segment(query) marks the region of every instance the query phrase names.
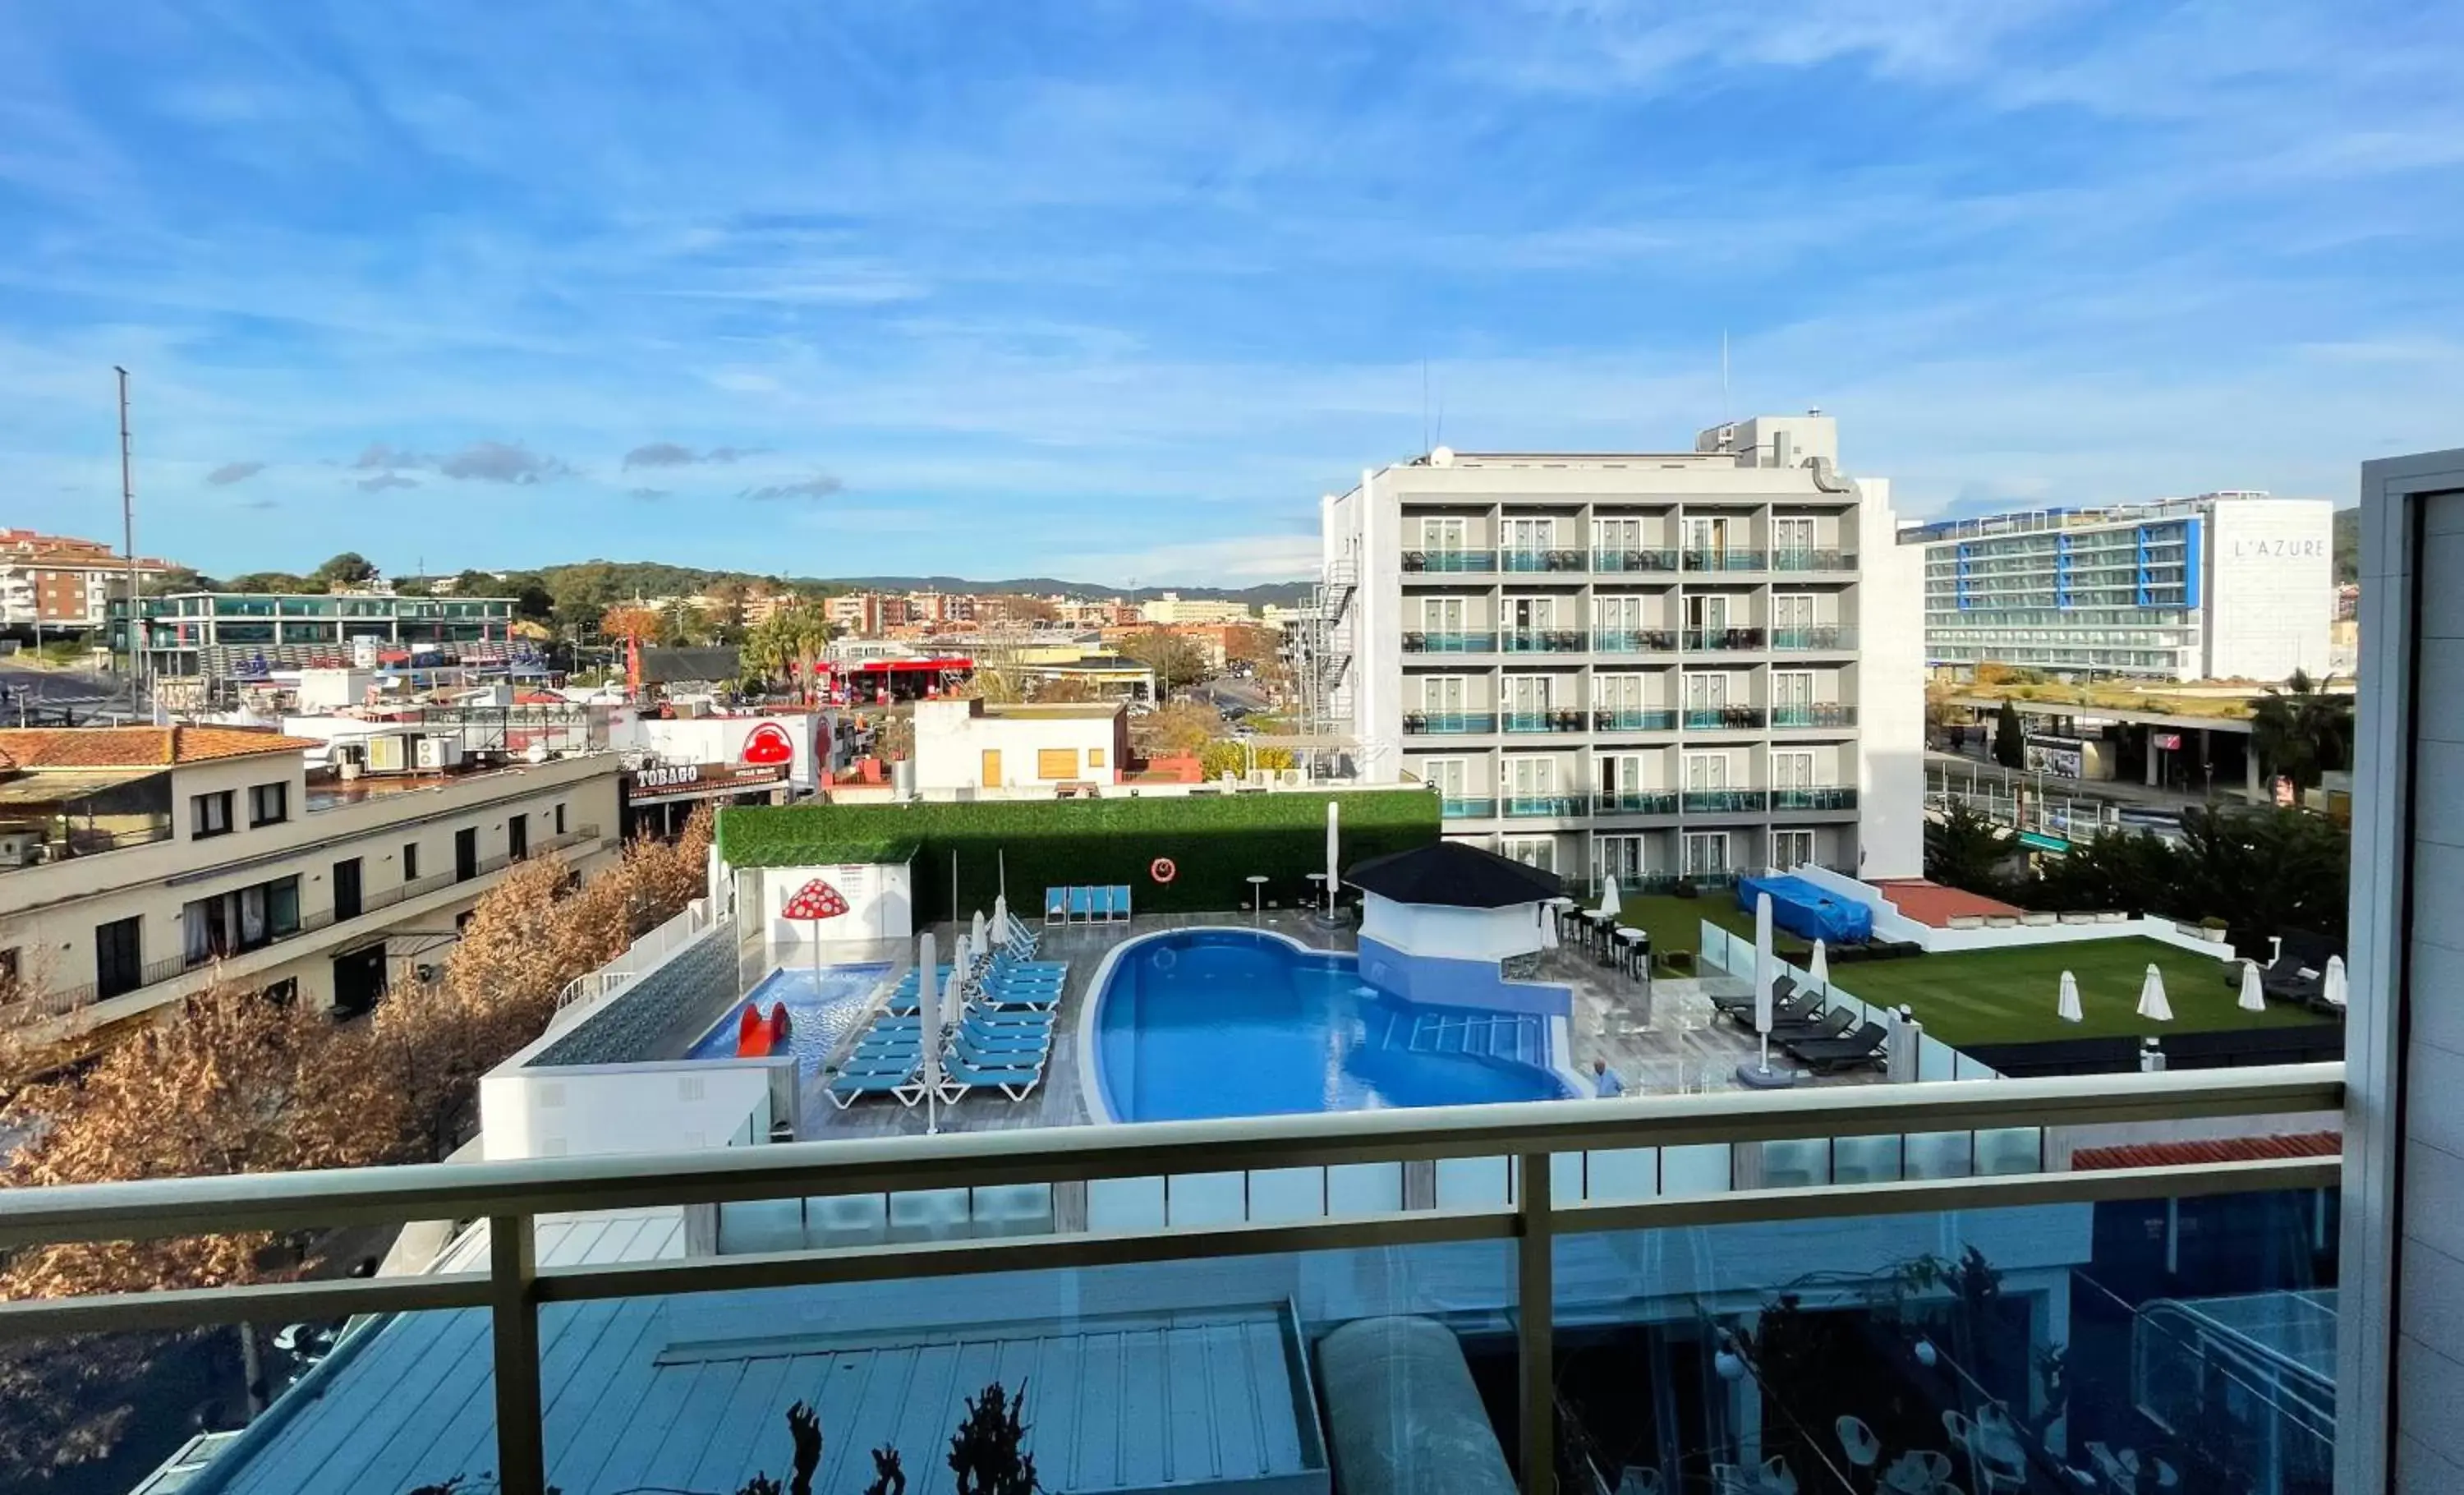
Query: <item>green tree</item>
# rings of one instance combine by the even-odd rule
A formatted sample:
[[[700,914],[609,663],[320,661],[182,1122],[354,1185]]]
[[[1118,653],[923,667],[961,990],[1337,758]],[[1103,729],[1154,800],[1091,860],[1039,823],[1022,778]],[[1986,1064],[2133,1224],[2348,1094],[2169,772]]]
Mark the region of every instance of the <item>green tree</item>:
[[[379,574],[377,567],[357,552],[345,551],[327,560],[308,579],[330,587],[336,585],[355,586],[363,584],[376,579]]]
[[[741,648],[741,664],[748,676],[769,680],[786,679],[810,696],[819,661],[825,656],[831,627],[817,606],[800,603],[781,605],[760,624],[748,630]]]
[[[2324,693],[2303,671],[2296,671],[2281,691],[2270,690],[2254,707],[2252,715],[2252,744],[2266,774],[2290,779],[2299,790],[2316,787],[2326,771],[2344,767],[2349,761],[2351,698]]]
[[[1155,627],[1127,634],[1116,647],[1122,656],[1145,666],[1155,673],[1157,690],[1167,695],[1204,678],[1208,671],[1205,658],[1191,641],[1166,628]]]
[[[1991,750],[1993,760],[2005,768],[2017,769],[2025,767],[2025,735],[2018,712],[2013,702],[2007,697],[2002,701],[1996,715]]]
[[[1941,885],[1996,896],[2007,890],[2000,869],[2013,851],[2002,828],[1967,803],[1953,801],[1939,822],[1928,820],[1925,827],[1925,866],[1926,878]]]

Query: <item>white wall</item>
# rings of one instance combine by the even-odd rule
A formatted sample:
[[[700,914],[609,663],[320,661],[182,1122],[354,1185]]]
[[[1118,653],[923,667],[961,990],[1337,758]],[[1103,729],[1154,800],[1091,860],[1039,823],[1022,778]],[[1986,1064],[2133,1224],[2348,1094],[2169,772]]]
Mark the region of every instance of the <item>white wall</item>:
[[[1004,786],[1042,785],[1064,781],[1119,782],[1115,721],[1111,715],[976,715],[970,700],[918,701],[914,718],[916,788],[926,792],[982,786],[985,752],[1001,754],[1000,778]],[[1066,780],[1043,778],[1038,758],[1044,749],[1071,752],[1076,768]],[[1101,754],[1101,766],[1089,767],[1089,753]]]
[[[1896,878],[1923,876],[1925,661],[1923,620],[1924,547],[1894,544],[1896,525],[1887,480],[1860,478],[1859,541],[1858,714],[1859,745],[1858,871],[1866,878]]]
[[[1875,938],[1911,942],[1933,954],[2028,948],[2122,938],[2145,937],[2225,962],[2235,956],[2233,946],[2182,932],[2172,920],[2159,917],[2131,919],[2109,923],[2028,925],[1961,929],[1937,928],[1904,916],[1889,902],[1886,891],[1818,867],[1804,867],[1792,873],[1836,895],[1864,903],[1872,912]]]
[[[792,748],[788,781],[800,791],[818,787],[816,770],[831,768],[829,737],[825,730],[831,720],[831,714],[815,712],[721,717],[666,719],[648,716],[610,722],[611,746],[636,748],[653,752],[666,761],[732,764],[749,761],[744,755],[758,733],[765,742],[776,740],[764,728],[775,728],[785,736]]]
[[[913,933],[911,867],[901,864],[763,868],[747,874],[760,879],[759,909],[772,943],[839,942],[910,938]],[[800,889],[817,876],[838,890],[850,906],[848,913],[825,921],[789,920],[780,914]]]
[[[483,1077],[480,1088],[482,1137],[487,1160],[711,1149],[768,1137],[772,1117],[773,1068],[794,1063],[785,1057],[776,1061],[685,1061],[664,1066],[615,1066],[508,1070]]]
[[[1488,962],[1540,949],[1540,904],[1524,904],[1496,909],[1465,909],[1406,904],[1370,893],[1364,895],[1361,938],[1380,941],[1405,955]]]
[[[2316,676],[2328,671],[2334,605],[2332,565],[2332,503],[2323,499],[2244,499],[2217,501],[2208,521],[2211,526],[2206,672],[2211,677],[2280,681],[2299,668]]]

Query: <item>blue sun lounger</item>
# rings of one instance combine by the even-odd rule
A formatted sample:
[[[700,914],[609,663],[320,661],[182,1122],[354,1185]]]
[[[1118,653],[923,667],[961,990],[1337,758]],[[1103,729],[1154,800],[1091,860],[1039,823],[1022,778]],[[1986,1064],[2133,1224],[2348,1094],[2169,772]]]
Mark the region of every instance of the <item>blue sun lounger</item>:
[[[1030,1066],[979,1066],[963,1061],[954,1061],[945,1066],[938,1094],[943,1104],[955,1104],[974,1088],[999,1088],[1013,1104],[1022,1102],[1039,1086],[1045,1066],[1040,1062]]]
[[[857,1070],[843,1070],[828,1083],[827,1091],[834,1103],[844,1111],[864,1095],[889,1094],[910,1109],[925,1096],[920,1075],[920,1055],[895,1069],[884,1068]]]

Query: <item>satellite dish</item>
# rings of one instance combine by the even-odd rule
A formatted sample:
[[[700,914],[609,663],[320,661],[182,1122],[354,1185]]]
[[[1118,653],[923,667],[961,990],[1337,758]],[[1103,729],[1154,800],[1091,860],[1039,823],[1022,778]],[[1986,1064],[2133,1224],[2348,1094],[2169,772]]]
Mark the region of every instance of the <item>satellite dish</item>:
[[[1437,467],[1452,467],[1456,455],[1452,448],[1438,445],[1429,454],[1430,465]]]

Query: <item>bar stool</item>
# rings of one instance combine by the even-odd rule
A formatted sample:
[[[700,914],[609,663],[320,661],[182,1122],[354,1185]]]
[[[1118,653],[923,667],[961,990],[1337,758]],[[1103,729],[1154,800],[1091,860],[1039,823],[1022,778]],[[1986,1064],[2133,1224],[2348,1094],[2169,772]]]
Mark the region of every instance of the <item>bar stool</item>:
[[[1639,978],[1645,970],[1648,957],[1649,934],[1640,929],[1622,928],[1616,932],[1615,937],[1618,946],[1618,967],[1630,978]]]

